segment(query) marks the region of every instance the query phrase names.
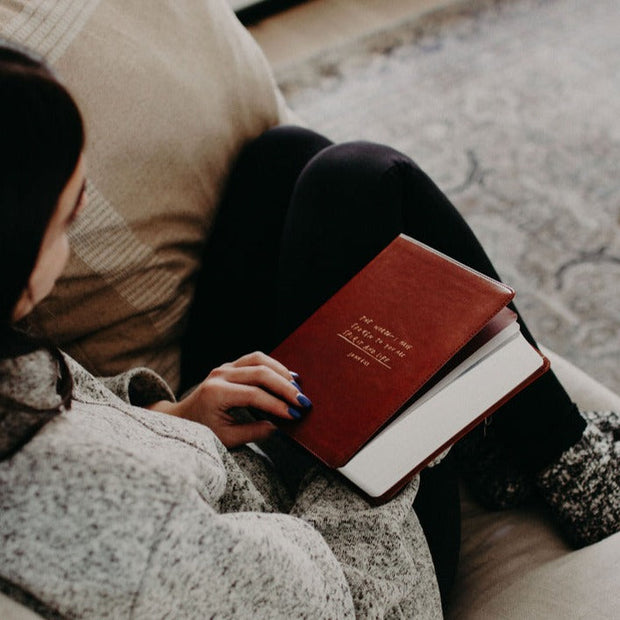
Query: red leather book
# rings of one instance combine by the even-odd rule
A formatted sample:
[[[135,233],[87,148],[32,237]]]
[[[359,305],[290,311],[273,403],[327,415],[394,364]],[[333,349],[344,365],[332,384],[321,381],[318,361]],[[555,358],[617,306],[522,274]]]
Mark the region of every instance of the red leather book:
[[[548,368],[548,362],[527,343],[519,331],[514,314],[506,308],[515,291],[406,236],[400,235],[273,351],[271,355],[300,374],[304,391],[314,403],[302,420],[279,424],[288,435],[330,467],[338,470],[377,502],[389,498],[426,464],[505,401]]]

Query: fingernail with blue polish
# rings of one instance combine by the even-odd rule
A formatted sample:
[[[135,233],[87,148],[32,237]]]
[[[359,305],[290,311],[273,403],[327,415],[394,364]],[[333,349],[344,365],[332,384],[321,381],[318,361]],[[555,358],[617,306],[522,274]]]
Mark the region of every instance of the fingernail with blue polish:
[[[291,371],[289,371],[290,375],[294,378],[293,379],[297,380],[301,377],[300,376],[297,372]]]
[[[297,397],[298,402],[305,408],[309,408],[312,407],[312,402],[303,394],[298,394]]]
[[[299,384],[294,380],[291,381],[291,382],[296,388],[297,389],[301,392],[301,388]]]
[[[302,417],[302,413],[296,409],[292,407],[290,407],[288,408],[288,412],[293,418],[298,419],[300,419]]]

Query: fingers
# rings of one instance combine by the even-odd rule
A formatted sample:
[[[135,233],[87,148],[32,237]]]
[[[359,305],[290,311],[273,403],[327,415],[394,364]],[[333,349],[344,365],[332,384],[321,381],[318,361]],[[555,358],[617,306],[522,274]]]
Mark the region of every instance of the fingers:
[[[208,381],[219,380],[240,386],[249,386],[261,389],[263,393],[241,389],[237,392],[233,391],[228,392],[230,406],[253,406],[281,417],[287,417],[300,418],[302,412],[312,406],[310,399],[302,392],[299,385],[292,379],[293,375],[278,361],[260,352],[255,352],[240,358],[234,362],[223,365],[213,370],[208,377]],[[256,402],[239,402],[240,396],[248,400],[252,399]],[[277,399],[285,402],[278,404]]]
[[[286,401],[291,405],[296,406],[309,407],[309,400],[302,394],[298,384],[289,379],[283,377],[267,366],[261,365],[240,368],[230,367],[218,369],[210,376],[213,378],[220,378],[234,384],[259,387]]]
[[[230,364],[235,367],[254,366],[267,366],[284,378],[290,381],[294,376],[283,364],[271,357],[260,351],[256,351],[245,355]]]
[[[260,386],[232,382],[223,377],[212,377],[201,385],[200,389],[203,402],[216,404],[219,411],[227,411],[236,407],[251,407],[284,419],[301,419],[303,408],[300,401],[295,400],[295,407],[281,398]]]
[[[261,352],[254,352],[214,369],[203,382],[178,405],[180,416],[208,425],[226,446],[231,447],[263,439],[273,432],[275,427],[271,422],[264,420],[246,423],[237,423],[229,413],[234,408],[252,408],[285,420],[300,419],[312,405],[309,399],[302,393],[298,384],[293,380],[299,376],[289,371],[283,364]]]

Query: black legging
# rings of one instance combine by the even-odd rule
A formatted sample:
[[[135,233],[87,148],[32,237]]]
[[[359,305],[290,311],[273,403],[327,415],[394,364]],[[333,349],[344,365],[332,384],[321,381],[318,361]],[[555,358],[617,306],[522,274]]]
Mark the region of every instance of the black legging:
[[[234,166],[207,246],[188,325],[182,359],[182,383],[185,388],[201,380],[214,367],[257,348],[268,352],[398,235],[401,231],[492,277],[499,278],[488,257],[461,215],[428,177],[406,156],[388,147],[365,142],[335,145],[316,133],[296,127],[280,127],[268,131],[244,148]],[[580,437],[584,425],[572,402],[551,371],[503,407],[501,415],[494,416],[498,431],[530,471],[539,470]],[[423,472],[415,508],[429,542],[443,598],[454,577],[460,540],[460,512],[455,470],[449,458],[443,465]],[[519,318],[524,337],[536,344],[523,321]]]

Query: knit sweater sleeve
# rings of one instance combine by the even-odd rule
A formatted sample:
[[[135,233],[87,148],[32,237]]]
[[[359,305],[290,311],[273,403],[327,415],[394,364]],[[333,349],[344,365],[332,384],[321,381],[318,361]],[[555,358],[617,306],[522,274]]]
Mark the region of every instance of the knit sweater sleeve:
[[[115,376],[97,378],[106,388],[127,403],[135,406],[144,407],[160,400],[175,400],[174,394],[165,381],[156,373],[150,369],[139,367]]]
[[[392,500],[380,506],[371,505],[332,473],[318,467],[309,472],[302,484],[302,489],[291,512],[312,525],[322,536],[341,565],[352,595],[356,617],[371,618],[442,618],[441,604],[431,556],[423,532],[412,508],[419,482],[417,477]]]
[[[21,584],[31,596],[64,617],[97,618],[219,618],[354,618],[348,583],[338,562],[320,534],[303,520],[283,513],[258,512],[248,490],[240,512],[222,512],[225,487],[242,494],[241,484],[252,485],[248,479],[229,480],[240,472],[226,470],[214,448],[218,441],[200,426],[133,408],[127,415],[119,415],[117,402],[106,405],[91,402],[98,396],[81,393],[72,405],[9,462],[0,463],[3,517],[0,521],[0,538],[7,541],[0,554],[0,579]]]
[[[306,521],[320,534],[338,561],[347,580],[352,597],[356,618],[440,618],[442,614],[438,587],[432,560],[423,531],[412,507],[419,486],[419,477],[415,477],[405,488],[390,501],[378,506],[371,505],[336,474],[317,464],[315,460],[291,443],[275,434],[261,445],[278,471],[290,496],[295,498],[289,513]]]
[[[199,618],[205,614],[210,617],[233,618],[354,618],[353,606],[347,582],[337,561],[321,536],[303,520],[282,514],[253,512],[218,514],[210,513],[195,495],[196,502],[179,504],[170,511],[168,518],[156,537],[133,609],[135,617],[153,618],[166,617]]]

